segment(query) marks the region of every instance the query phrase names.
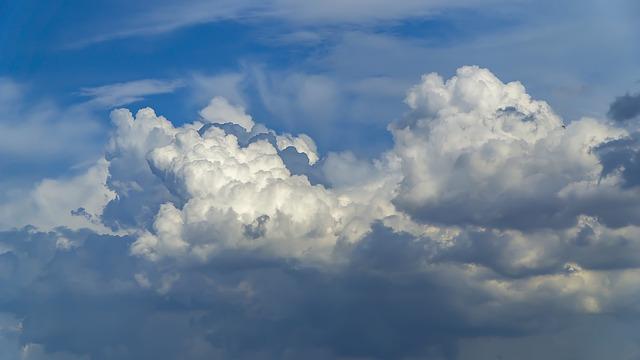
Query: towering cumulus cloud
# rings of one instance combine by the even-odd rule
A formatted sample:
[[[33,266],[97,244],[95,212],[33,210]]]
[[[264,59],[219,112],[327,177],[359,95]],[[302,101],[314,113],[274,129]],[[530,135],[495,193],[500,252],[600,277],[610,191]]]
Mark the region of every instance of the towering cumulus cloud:
[[[166,203],[161,206],[153,225],[154,234],[147,233],[134,242],[133,254],[142,254],[153,260],[163,256],[192,256],[203,259],[216,252],[225,249],[262,249],[271,254],[282,256],[328,256],[338,241],[353,242],[365,233],[371,220],[348,196],[341,198],[320,185],[312,186],[306,176],[292,175],[278,154],[278,149],[266,139],[259,139],[241,148],[236,137],[217,127],[211,127],[200,135],[194,128],[178,129],[172,142],[166,146],[155,148],[147,156],[150,168],[179,199],[180,209],[173,203]]]
[[[214,97],[195,122],[177,126],[147,107],[135,114],[121,108],[112,112],[113,132],[103,158],[86,173],[64,180],[45,180],[24,199],[0,206],[3,215],[15,209],[35,214],[30,227],[18,214],[0,235],[0,359],[240,359],[421,358],[428,359],[563,358],[569,348],[577,358],[600,360],[605,343],[608,358],[631,358],[639,354],[637,344],[622,335],[637,325],[640,308],[640,199],[636,179],[637,124],[628,119],[623,125],[588,117],[564,123],[545,102],[532,99],[519,82],[504,83],[486,69],[462,67],[448,80],[430,73],[407,92],[408,113],[389,126],[395,145],[377,159],[357,159],[351,152],[320,154],[310,136],[275,133],[223,98]]]
[[[417,219],[453,225],[469,224],[503,228],[564,227],[573,224],[577,215],[595,211],[575,202],[570,198],[578,192],[588,192],[600,180],[601,168],[598,157],[590,150],[604,141],[622,136],[623,131],[591,119],[584,119],[565,126],[545,102],[532,100],[520,83],[515,82],[504,84],[487,70],[474,67],[465,67],[458,70],[457,75],[445,82],[436,74],[425,75],[421,83],[410,90],[406,100],[412,111],[406,122],[394,125],[392,129],[396,145],[394,150],[403,162],[404,177],[396,204]]]

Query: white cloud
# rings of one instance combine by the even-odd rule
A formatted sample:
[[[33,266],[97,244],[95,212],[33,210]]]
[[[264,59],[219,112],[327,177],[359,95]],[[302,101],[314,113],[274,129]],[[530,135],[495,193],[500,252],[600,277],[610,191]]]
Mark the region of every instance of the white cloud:
[[[626,135],[626,131],[612,127],[604,122],[586,118],[572,122],[565,128],[561,120],[545,102],[532,100],[520,83],[514,82],[504,84],[487,70],[474,67],[464,67],[457,70],[457,75],[446,81],[434,73],[424,76],[421,83],[410,90],[406,100],[411,109],[406,119],[392,126],[395,143],[394,153],[402,159],[404,178],[396,204],[417,218],[424,221],[504,227],[522,227],[569,226],[577,215],[590,209],[575,209],[563,199],[563,193],[574,187],[597,186],[602,169],[597,156],[591,151],[600,143]]]
[[[0,193],[0,203],[3,203],[28,191],[36,181],[48,176],[59,176],[72,167],[88,162],[92,163],[101,155],[105,140],[105,127],[93,112],[83,106],[62,107],[51,99],[34,96],[32,89],[26,84],[20,83],[8,78],[0,78],[0,174],[0,186],[5,190]]]
[[[223,250],[236,249],[255,249],[279,256],[328,259],[337,243],[356,241],[367,232],[372,221],[394,210],[389,201],[393,185],[388,185],[385,177],[359,181],[360,191],[326,189],[319,185],[312,185],[305,176],[292,175],[278,152],[290,146],[307,155],[311,166],[320,159],[314,141],[306,135],[277,134],[257,124],[241,108],[232,106],[225,99],[216,97],[201,113],[207,122],[222,124],[230,122],[255,130],[256,139],[242,146],[237,137],[218,127],[205,127],[198,121],[178,128],[149,108],[142,109],[134,116],[127,110],[121,109],[111,112],[115,127],[106,152],[108,175],[96,182],[95,197],[106,184],[113,199],[106,205],[76,205],[85,209],[76,220],[102,215],[102,219],[113,228],[142,234],[132,248],[133,253],[156,259],[165,257],[205,259]],[[75,201],[63,191],[52,191],[65,200],[54,203],[61,206]],[[36,190],[36,201],[46,201],[48,195]],[[61,186],[72,188],[79,186],[72,181],[62,181]],[[72,225],[59,219],[60,224]],[[212,239],[207,233],[217,234]],[[84,199],[88,196],[76,193]]]
[[[108,173],[108,162],[101,160],[84,172],[70,178],[52,179],[45,179],[39,183],[29,192],[4,203],[0,203],[0,229],[33,225],[44,231],[60,226],[68,227],[73,229],[90,228],[100,232],[108,232],[100,220],[104,206],[116,195],[105,186]]]
[[[239,125],[244,128],[247,132],[251,132],[254,125],[252,118],[246,114],[243,108],[232,106],[225,97],[214,97],[205,108],[200,111],[202,118],[207,122],[219,124],[231,123]]]
[[[90,97],[89,104],[94,106],[109,107],[115,107],[125,105],[143,100],[145,96],[152,95],[171,93],[183,85],[182,81],[178,80],[169,81],[153,79],[146,79],[112,84],[95,87],[82,88],[79,95]]]
[[[278,20],[297,26],[310,25],[319,26],[354,25],[366,25],[378,22],[386,22],[403,19],[429,17],[445,10],[484,7],[488,1],[466,0],[443,1],[439,0],[422,1],[418,0],[403,0],[392,3],[382,0],[369,1],[363,0],[323,1],[315,0],[309,1],[273,0],[265,2],[246,1],[218,1],[190,0],[186,2],[163,1],[144,8],[144,12],[132,11],[135,15],[122,19],[113,19],[109,24],[110,28],[101,34],[76,42],[73,46],[80,46],[120,38],[160,34],[195,25],[225,20],[243,21],[247,19]],[[503,0],[491,0],[490,3],[509,3]]]
[[[274,146],[265,140],[259,140],[244,147],[239,146],[236,136],[226,134],[222,129],[211,127],[201,135],[193,128],[176,129],[174,138],[168,145],[154,149],[147,155],[153,172],[161,177],[166,185],[181,198],[184,205],[179,209],[173,204],[163,204],[155,219],[153,233],[144,234],[132,247],[134,253],[155,259],[167,256],[192,256],[203,259],[224,249],[259,249],[281,256],[327,258],[338,241],[354,241],[366,232],[371,219],[345,195],[341,197],[320,186],[312,186],[306,177],[291,175]],[[258,224],[256,219],[264,219]],[[206,234],[216,234],[213,238]]]
[[[396,146],[381,158],[371,163],[359,160],[348,153],[330,155],[322,165],[324,175],[333,188],[310,184],[305,176],[293,176],[278,153],[290,145],[308,156],[310,166],[319,161],[316,145],[309,136],[278,135],[263,127],[252,135],[275,135],[272,144],[265,137],[242,146],[237,137],[218,127],[203,128],[199,122],[176,128],[167,120],[148,109],[140,110],[135,118],[126,110],[115,110],[112,116],[116,128],[108,148],[110,175],[108,185],[123,207],[127,198],[135,195],[137,200],[128,205],[134,214],[143,209],[147,215],[124,226],[131,231],[137,228],[144,233],[132,248],[134,253],[154,258],[192,256],[202,259],[226,249],[260,249],[279,256],[315,256],[327,258],[339,241],[356,242],[366,234],[372,221],[382,220],[399,230],[420,229],[422,224],[449,227],[473,225],[499,229],[569,228],[583,215],[601,216],[605,224],[614,215],[592,208],[593,198],[607,197],[610,204],[620,204],[614,175],[602,181],[602,167],[592,149],[605,141],[626,135],[625,131],[593,119],[577,120],[564,129],[562,121],[545,102],[532,100],[520,83],[503,83],[487,70],[474,67],[465,67],[446,82],[436,74],[428,74],[408,92],[406,101],[412,111],[391,126]],[[233,106],[224,98],[214,97],[201,114],[205,121],[218,124],[235,123],[250,132],[255,123],[243,108]],[[217,233],[214,241],[204,233]]]
[[[0,78],[0,154],[7,158],[28,159],[36,155],[51,160],[57,157],[77,157],[76,152],[87,151],[92,147],[87,142],[95,139],[102,129],[96,118],[79,106],[63,109],[53,102],[47,99],[29,99],[29,87],[7,78]],[[67,140],[60,141],[61,137]],[[37,143],[37,147],[32,146]]]
[[[319,158],[317,152],[317,147],[314,141],[308,136],[304,134],[301,134],[297,136],[293,136],[289,134],[285,134],[276,136],[276,142],[278,150],[283,150],[289,147],[295,148],[298,152],[306,154],[309,160],[309,164],[312,165],[316,163]]]
[[[22,346],[21,356],[20,360],[42,360],[46,359],[51,360],[88,360],[91,358],[88,356],[76,355],[71,353],[65,352],[47,352],[42,345],[34,343],[30,343]]]
[[[192,90],[192,96],[199,106],[208,102],[214,97],[222,97],[226,99],[231,103],[245,107],[247,106],[247,101],[243,86],[246,75],[242,73],[225,73],[210,75],[199,73],[192,74],[189,81],[189,85]]]

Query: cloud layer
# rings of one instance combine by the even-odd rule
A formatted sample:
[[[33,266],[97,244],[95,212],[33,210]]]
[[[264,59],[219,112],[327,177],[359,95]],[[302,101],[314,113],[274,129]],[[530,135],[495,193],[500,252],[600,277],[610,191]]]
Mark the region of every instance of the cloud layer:
[[[636,178],[637,132],[632,120],[623,127],[607,120],[584,118],[564,123],[544,101],[532,99],[520,82],[504,83],[485,68],[462,66],[450,80],[428,73],[407,92],[405,115],[389,125],[395,145],[376,159],[359,159],[350,152],[320,154],[310,136],[277,133],[254,120],[244,109],[220,97],[212,99],[197,121],[177,126],[147,107],[134,114],[124,108],[112,111],[113,130],[103,159],[77,178],[42,182],[22,200],[0,207],[3,213],[30,213],[8,221],[0,235],[0,275],[5,286],[0,287],[0,339],[8,345],[0,357],[81,359],[354,358],[490,359],[518,352],[525,358],[560,358],[552,346],[526,352],[522,350],[557,333],[570,348],[586,349],[580,358],[598,358],[598,341],[589,342],[580,333],[586,324],[607,326],[613,335],[638,322],[640,212]],[[619,339],[613,359],[639,355],[632,340]]]

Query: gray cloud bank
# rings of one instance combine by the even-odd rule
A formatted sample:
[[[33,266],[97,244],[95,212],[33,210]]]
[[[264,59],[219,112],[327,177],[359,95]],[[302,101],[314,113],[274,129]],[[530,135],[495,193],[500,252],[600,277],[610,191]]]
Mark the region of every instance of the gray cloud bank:
[[[640,349],[629,330],[638,325],[640,280],[640,215],[636,160],[638,131],[632,121],[623,127],[604,119],[581,118],[565,124],[545,102],[530,98],[520,82],[503,83],[485,68],[461,67],[450,80],[429,73],[407,92],[408,113],[389,126],[395,145],[377,159],[359,159],[350,153],[319,154],[314,141],[306,135],[281,134],[265,127],[236,105],[223,98],[213,98],[197,121],[177,127],[148,107],[133,114],[124,108],[112,111],[113,130],[103,158],[82,175],[39,183],[24,199],[1,204],[0,261],[0,359],[26,359],[328,359],[493,359],[638,358]]]

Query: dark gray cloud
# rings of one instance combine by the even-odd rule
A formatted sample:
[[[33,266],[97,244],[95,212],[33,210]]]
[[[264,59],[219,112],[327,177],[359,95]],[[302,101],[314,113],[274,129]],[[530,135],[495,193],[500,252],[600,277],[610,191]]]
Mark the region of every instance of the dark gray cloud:
[[[608,112],[608,116],[613,119],[621,122],[625,121],[630,120],[636,117],[640,114],[640,93],[634,94],[630,94],[626,94],[618,97],[610,104]]]
[[[410,237],[395,235],[382,227],[363,244],[353,249],[353,260],[344,272],[333,274],[288,261],[266,258],[250,253],[227,253],[218,261],[181,269],[169,292],[159,293],[137,284],[132,274],[145,273],[151,281],[162,281],[164,274],[151,272],[145,261],[127,255],[131,239],[124,237],[100,236],[86,231],[74,232],[62,229],[55,232],[43,233],[28,229],[0,233],[0,242],[13,249],[0,256],[5,284],[1,293],[2,309],[22,319],[20,342],[41,344],[50,353],[62,352],[88,356],[92,359],[171,359],[176,358],[195,359],[216,357],[231,358],[296,358],[305,354],[317,359],[350,356],[394,358],[412,354],[451,354],[457,328],[465,328],[464,319],[447,319],[456,313],[447,303],[447,291],[434,296],[434,290],[441,286],[421,274],[420,258]],[[60,235],[69,238],[77,246],[64,250],[55,247]],[[164,263],[165,270],[176,269],[176,264]],[[395,277],[404,279],[400,286]]]
[[[604,143],[597,147],[596,151],[603,167],[602,172],[603,177],[612,174],[617,171],[621,172],[624,181],[623,186],[628,188],[640,185],[640,133],[635,133],[627,138],[614,140]]]
[[[475,264],[488,268],[505,278],[520,279],[570,272],[571,264],[579,264],[583,269],[600,270],[617,270],[634,269],[640,267],[640,256],[636,255],[640,248],[640,243],[635,237],[606,232],[587,224],[583,224],[566,237],[552,230],[535,233],[527,233],[522,239],[516,239],[513,234],[496,231],[485,231],[477,229],[469,229],[461,234],[451,245],[432,252],[429,261]],[[537,252],[536,261],[522,262],[523,258],[532,254]]]
[[[65,353],[97,359],[195,359],[228,358],[238,359],[353,358],[391,359],[414,357],[429,359],[458,359],[458,343],[479,337],[527,336],[572,324],[573,320],[552,297],[506,302],[497,294],[472,282],[455,281],[456,268],[446,264],[450,259],[424,262],[431,258],[429,240],[395,232],[378,224],[363,241],[347,250],[349,261],[336,272],[303,265],[297,261],[267,257],[254,252],[228,252],[207,263],[188,265],[167,261],[154,265],[127,254],[132,238],[98,235],[89,231],[72,231],[61,228],[47,234],[28,228],[0,233],[0,244],[9,250],[0,255],[4,286],[0,292],[0,307],[21,320],[20,344],[39,344],[48,353]],[[147,284],[160,284],[171,280],[170,289],[156,288]],[[73,245],[62,249],[59,240],[64,237]]]

